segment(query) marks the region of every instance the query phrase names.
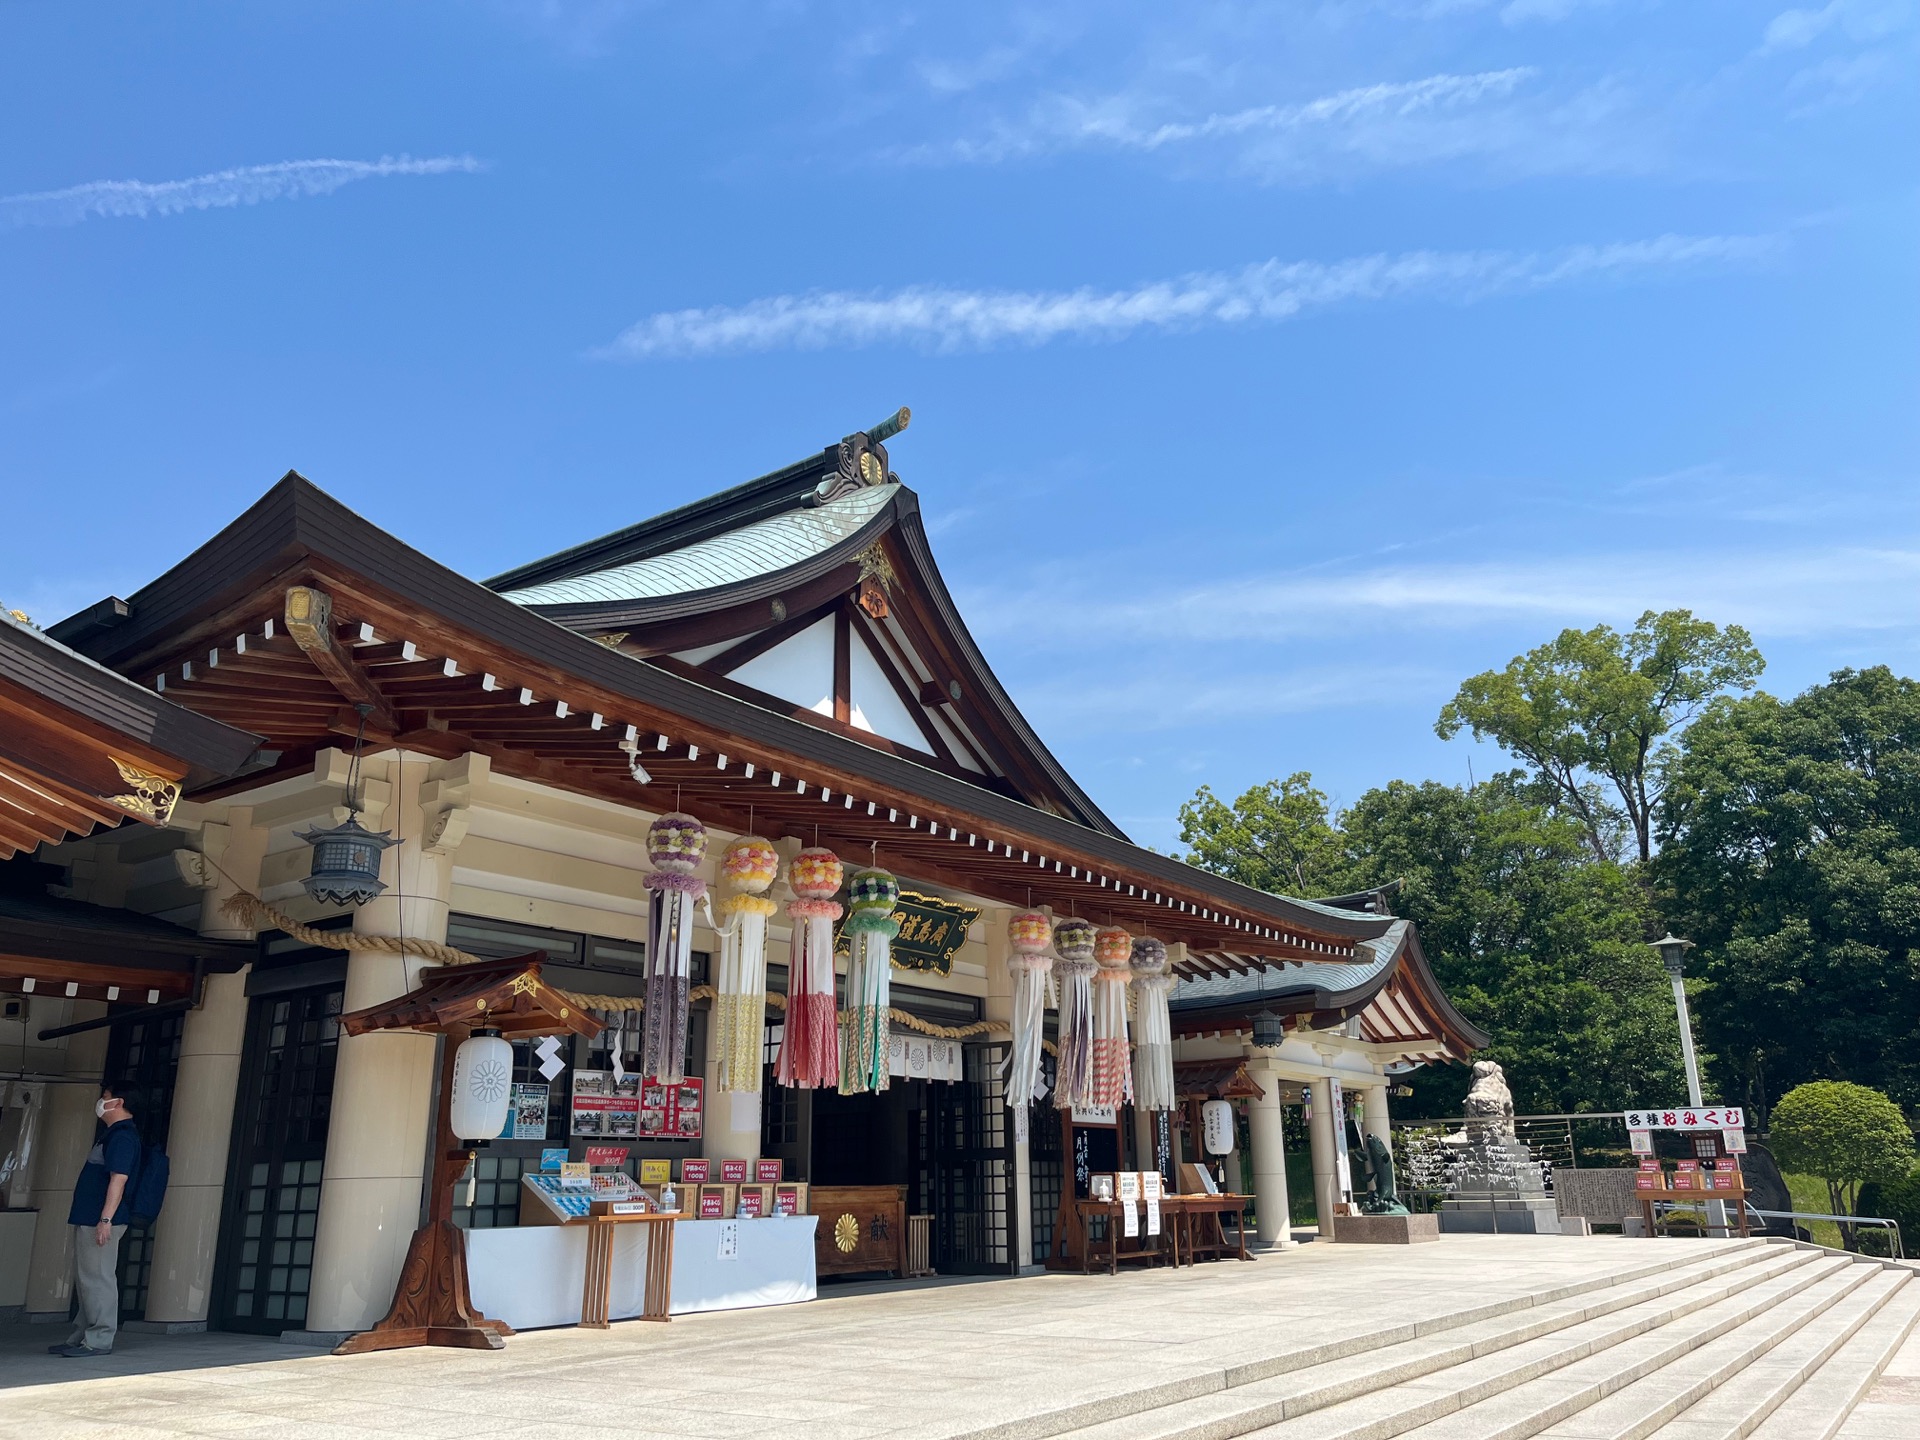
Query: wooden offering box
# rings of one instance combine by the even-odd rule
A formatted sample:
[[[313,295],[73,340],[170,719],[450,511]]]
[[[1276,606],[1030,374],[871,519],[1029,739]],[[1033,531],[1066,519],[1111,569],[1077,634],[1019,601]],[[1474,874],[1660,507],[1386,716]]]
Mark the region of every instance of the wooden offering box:
[[[898,1276],[905,1273],[906,1186],[844,1187],[813,1187],[809,1190],[810,1212],[819,1217],[815,1238],[817,1274],[821,1275],[887,1272]]]

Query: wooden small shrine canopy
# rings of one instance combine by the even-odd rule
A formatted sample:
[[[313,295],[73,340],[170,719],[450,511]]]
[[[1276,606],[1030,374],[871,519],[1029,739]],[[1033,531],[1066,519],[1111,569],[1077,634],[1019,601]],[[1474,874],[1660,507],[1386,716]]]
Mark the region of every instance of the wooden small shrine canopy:
[[[498,1029],[506,1038],[567,1033],[593,1038],[603,1026],[567,995],[548,986],[540,977],[544,952],[465,965],[429,968],[417,988],[395,999],[342,1016],[341,1026],[349,1036],[388,1029],[438,1034],[463,1034],[480,1027]]]
[[[433,1132],[436,1155],[429,1180],[429,1219],[412,1237],[389,1312],[373,1328],[347,1338],[333,1352],[340,1355],[428,1345],[497,1350],[513,1330],[475,1310],[470,1297],[464,1235],[452,1220],[452,1190],[470,1158],[450,1122],[455,1053],[474,1028],[498,1029],[505,1036],[570,1033],[593,1037],[602,1026],[568,997],[546,985],[540,975],[544,952],[427,971],[418,987],[396,999],[343,1015],[340,1025],[354,1037],[376,1031],[405,1031],[443,1035],[438,1101]]]
[[[1175,1097],[1184,1100],[1259,1098],[1265,1093],[1247,1072],[1243,1061],[1229,1059],[1176,1062],[1174,1066]]]

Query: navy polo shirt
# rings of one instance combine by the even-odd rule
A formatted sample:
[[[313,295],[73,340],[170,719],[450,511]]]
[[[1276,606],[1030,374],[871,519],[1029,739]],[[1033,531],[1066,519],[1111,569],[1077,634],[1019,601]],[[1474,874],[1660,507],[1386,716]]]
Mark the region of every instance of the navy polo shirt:
[[[75,1226],[94,1226],[101,1220],[111,1175],[117,1174],[129,1177],[120,1205],[113,1218],[114,1225],[128,1224],[131,1180],[139,1167],[142,1148],[135,1121],[127,1119],[110,1126],[92,1149],[74,1188],[68,1223]]]

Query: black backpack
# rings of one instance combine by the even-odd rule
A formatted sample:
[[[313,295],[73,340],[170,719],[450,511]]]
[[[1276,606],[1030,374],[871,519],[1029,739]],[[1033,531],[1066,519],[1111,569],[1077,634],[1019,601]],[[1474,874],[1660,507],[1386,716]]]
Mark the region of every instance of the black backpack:
[[[170,1176],[170,1161],[164,1150],[157,1147],[143,1147],[142,1158],[134,1176],[130,1179],[124,1199],[131,1226],[143,1228],[151,1226],[162,1208]]]

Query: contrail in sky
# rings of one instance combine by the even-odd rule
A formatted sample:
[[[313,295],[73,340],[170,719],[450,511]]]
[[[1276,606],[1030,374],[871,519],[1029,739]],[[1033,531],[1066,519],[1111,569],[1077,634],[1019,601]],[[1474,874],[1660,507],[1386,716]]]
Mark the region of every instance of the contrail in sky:
[[[403,155],[371,161],[321,159],[289,161],[224,170],[186,179],[158,182],[128,180],[96,181],[60,190],[0,197],[0,230],[36,225],[71,225],[93,217],[143,217],[254,204],[269,200],[324,195],[357,181],[384,177],[478,172],[484,166],[468,155],[418,158]]]
[[[740,305],[662,312],[643,319],[593,354],[602,359],[630,359],[906,343],[937,351],[978,350],[1004,344],[1040,345],[1061,338],[1114,340],[1142,331],[1180,331],[1281,321],[1316,307],[1424,296],[1464,302],[1580,281],[1760,261],[1782,248],[1779,236],[1664,236],[1642,241],[1569,247],[1547,252],[1472,251],[1383,254],[1332,262],[1267,260],[1234,271],[1197,273],[1120,290],[1020,291],[915,286],[888,292],[823,291],[763,298]]]

